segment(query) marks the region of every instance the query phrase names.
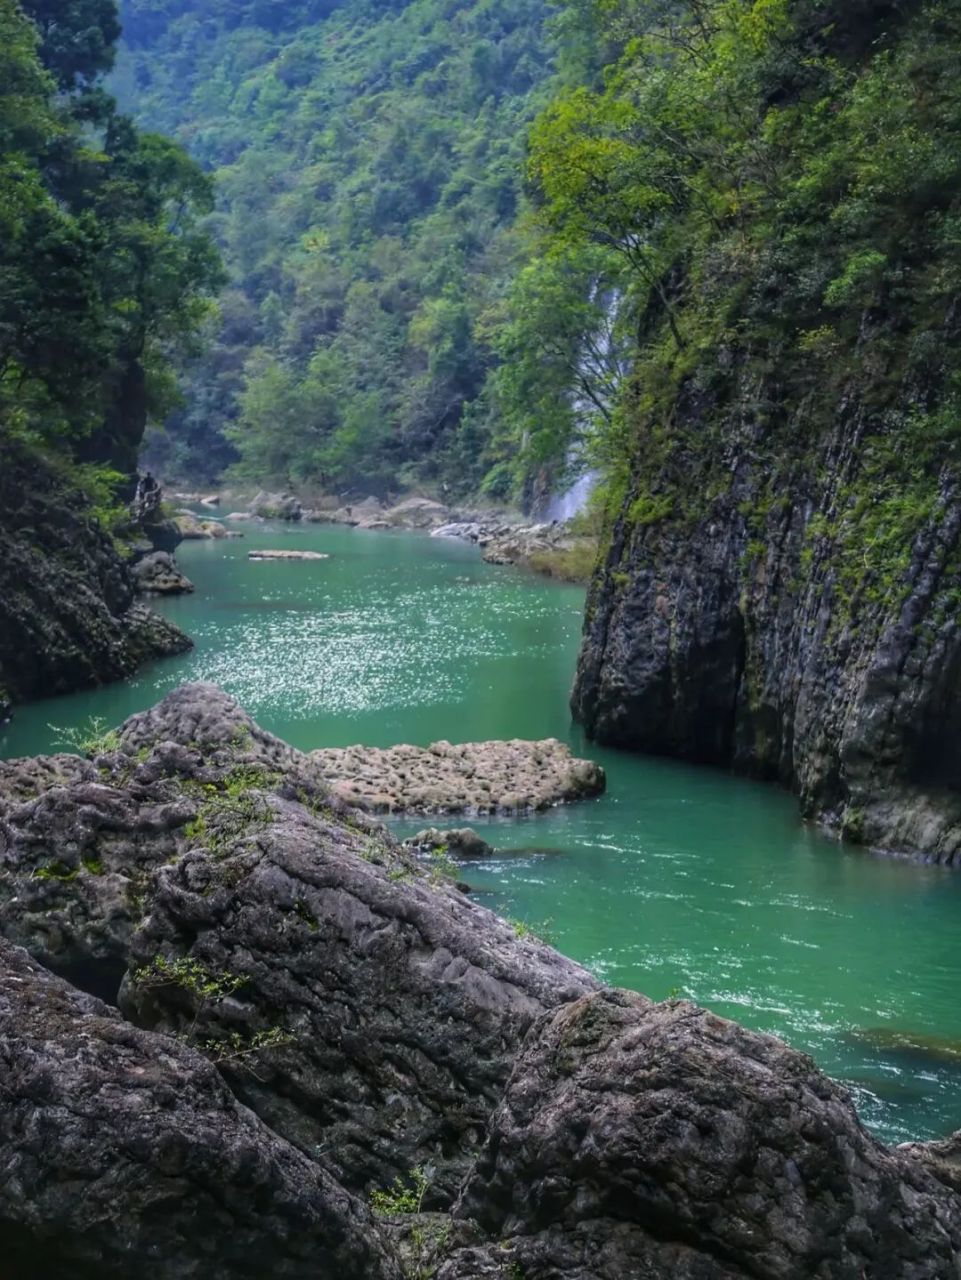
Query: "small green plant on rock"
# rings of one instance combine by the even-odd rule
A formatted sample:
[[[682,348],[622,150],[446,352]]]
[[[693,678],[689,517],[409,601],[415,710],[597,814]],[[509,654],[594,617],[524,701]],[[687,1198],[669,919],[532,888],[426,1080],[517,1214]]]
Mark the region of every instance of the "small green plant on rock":
[[[411,1225],[405,1233],[402,1253],[406,1253],[403,1272],[407,1280],[430,1280],[436,1273],[442,1251],[450,1235],[450,1224],[427,1216]],[[384,1218],[420,1217],[423,1213],[424,1201],[432,1180],[433,1169],[420,1166],[411,1170],[407,1179],[398,1176],[387,1191],[375,1190],[370,1195],[371,1208],[377,1216]]]
[[[407,1180],[398,1175],[388,1190],[375,1190],[371,1193],[370,1202],[373,1211],[380,1217],[420,1213],[431,1181],[430,1173],[426,1168],[418,1166],[411,1170]]]
[[[91,758],[116,752],[120,747],[120,738],[118,730],[109,728],[103,717],[91,717],[79,726],[57,726],[49,723],[48,728],[61,736],[54,743],[72,752]]]
[[[208,1005],[216,1005],[234,993],[247,982],[247,977],[225,971],[215,973],[192,957],[181,957],[171,960],[159,954],[147,965],[135,970],[132,981],[143,989],[178,988],[190,994],[196,1001],[192,1020],[186,1030],[177,1037],[187,1044],[198,1049],[217,1065],[249,1060],[260,1054],[292,1044],[295,1038],[278,1026],[262,1030],[247,1039],[238,1031],[225,1032],[217,1036],[200,1039],[196,1038],[196,1026]]]

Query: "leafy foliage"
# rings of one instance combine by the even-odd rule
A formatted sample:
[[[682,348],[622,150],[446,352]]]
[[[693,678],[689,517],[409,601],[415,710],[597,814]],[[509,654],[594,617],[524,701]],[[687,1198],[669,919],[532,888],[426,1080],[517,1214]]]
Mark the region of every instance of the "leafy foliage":
[[[236,453],[241,477],[379,490],[416,482],[453,491],[475,488],[499,463],[514,461],[517,440],[491,442],[495,411],[484,388],[499,358],[491,321],[527,248],[514,226],[520,204],[526,134],[537,108],[545,103],[552,60],[545,0],[473,0],[456,6],[440,1],[275,5],[238,0],[232,3],[157,5],[126,0],[122,7],[127,47],[115,80],[124,101],[178,135],[216,176],[220,199],[214,223],[233,276],[214,346],[193,373],[191,406],[169,420],[167,438],[153,440],[150,455],[167,475],[211,474]]]
[[[65,4],[42,0],[0,0],[0,446],[7,440],[55,451],[62,460],[113,467],[129,476],[149,410],[163,411],[171,353],[199,329],[219,279],[218,255],[198,220],[211,205],[210,185],[197,166],[166,139],[138,132],[103,91],[101,77],[112,63],[119,25],[113,0],[73,0]],[[95,503],[111,478],[89,469],[72,477],[93,490]]]
[[[961,281],[961,104],[955,68],[961,47],[961,12],[940,0],[898,6],[879,0],[627,0],[594,5],[595,42],[615,55],[601,78],[565,90],[539,118],[533,134],[529,168],[547,258],[601,252],[619,260],[640,339],[637,360],[603,429],[608,476],[629,528],[644,529],[697,519],[729,489],[732,458],[748,456],[773,478],[769,504],[812,459],[845,414],[859,413],[858,452],[836,483],[834,516],[809,532],[812,539],[829,539],[843,597],[877,604],[898,590],[913,540],[937,518],[946,484],[957,471],[959,442],[957,301]]]

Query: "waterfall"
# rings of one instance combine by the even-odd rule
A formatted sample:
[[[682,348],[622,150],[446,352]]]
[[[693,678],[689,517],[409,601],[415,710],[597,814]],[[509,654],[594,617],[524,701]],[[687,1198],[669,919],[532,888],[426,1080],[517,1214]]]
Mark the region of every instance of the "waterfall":
[[[598,328],[584,340],[576,373],[580,383],[590,383],[593,398],[577,387],[571,391],[571,406],[574,414],[576,437],[568,451],[565,473],[577,477],[563,493],[556,495],[549,504],[544,517],[549,521],[566,522],[584,511],[601,475],[596,469],[583,470],[583,443],[595,430],[600,407],[597,402],[607,408],[612,406],[625,366],[625,360],[615,341],[615,327],[622,298],[621,291],[615,288],[604,293],[596,282],[591,291],[590,302],[597,303],[602,314]]]

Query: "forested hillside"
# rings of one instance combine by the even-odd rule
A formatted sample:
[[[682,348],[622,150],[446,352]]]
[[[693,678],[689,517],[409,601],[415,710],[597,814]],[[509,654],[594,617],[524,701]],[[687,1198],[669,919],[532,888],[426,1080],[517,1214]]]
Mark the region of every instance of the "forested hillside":
[[[0,713],[6,698],[73,687],[128,672],[140,658],[184,639],[159,634],[157,621],[132,609],[133,587],[110,539],[123,515],[148,414],[162,415],[172,398],[172,362],[204,322],[221,270],[216,248],[198,222],[211,207],[210,184],[197,165],[165,137],[139,132],[104,91],[101,78],[111,65],[119,27],[112,0],[80,0],[66,5],[40,0],[0,0],[0,614]]]
[[[529,237],[519,226],[527,133],[538,109],[546,105],[555,48],[545,0],[413,0],[409,4],[344,0],[340,4],[184,3],[162,7],[146,0],[123,0],[125,52],[115,82],[123,100],[143,118],[175,134],[215,179],[219,203],[214,225],[232,272],[221,324],[206,358],[193,369],[189,400],[150,454],[169,477],[212,476],[239,452],[239,470],[254,478],[373,488],[423,483],[457,493],[479,489],[504,497],[537,462],[537,445],[518,457],[530,407],[491,380],[501,353],[517,343],[506,302],[511,283],[530,254]],[[571,422],[555,420],[541,456],[563,459]],[[568,41],[568,66],[587,55],[583,39]]]

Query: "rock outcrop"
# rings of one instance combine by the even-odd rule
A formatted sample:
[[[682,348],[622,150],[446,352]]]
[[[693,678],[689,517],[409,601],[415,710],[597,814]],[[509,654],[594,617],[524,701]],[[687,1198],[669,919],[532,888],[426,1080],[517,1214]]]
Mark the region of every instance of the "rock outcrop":
[[[303,517],[304,513],[301,503],[292,493],[271,493],[261,490],[252,501],[249,509],[252,515],[266,519],[276,519],[291,522],[299,522]]]
[[[436,743],[427,748],[403,745],[387,749],[356,747],[316,750],[311,756],[328,779],[333,792],[346,803],[371,813],[462,814],[471,816],[524,814],[541,811],[551,806],[597,796],[605,790],[605,772],[593,762],[574,758],[568,747],[554,738],[541,741],[517,740],[467,744]]]
[[[399,1280],[401,1274],[367,1208],[342,1189],[323,1168],[270,1131],[230,1093],[212,1062],[186,1045],[136,1029],[113,1010],[47,973],[22,951],[0,941],[0,1235],[3,1241],[3,1275],[10,1280],[127,1280],[138,1273],[168,1280],[281,1277],[308,1280],[326,1274]]]
[[[455,1213],[477,1220],[497,1245],[489,1261],[505,1260],[491,1275],[564,1276],[566,1280],[619,1280],[639,1276],[719,1280],[723,1278],[850,1280],[858,1276],[896,1280],[946,1280],[961,1273],[961,1201],[909,1154],[884,1147],[864,1133],[847,1094],[819,1073],[812,1062],[772,1037],[761,1036],[681,1001],[655,1005],[640,995],[608,991],[578,1001],[541,1020],[521,1055]],[[472,1273],[451,1263],[445,1280]]]
[[[272,1127],[307,1152],[322,1146],[344,1184],[358,1189],[388,1181],[423,1163],[435,1167],[437,1188],[451,1195],[479,1144],[524,1032],[542,1011],[597,987],[591,976],[541,943],[518,940],[512,927],[480,907],[327,792],[317,763],[261,731],[227,696],[208,686],[186,686],[128,724],[96,763],[68,757],[0,766],[0,931],[77,984],[115,1001],[122,978],[121,1006],[140,1025],[227,1044],[281,1032],[292,1040],[254,1074],[224,1066],[239,1093]],[[134,975],[160,957],[244,978],[233,999],[201,1007],[179,984],[142,985]]]
[[[144,1272],[170,1280],[335,1276],[356,1280],[436,1275],[437,1280],[685,1280],[959,1280],[961,1251],[958,1139],[888,1150],[861,1128],[848,1095],[799,1053],[693,1006],[604,989],[590,974],[472,902],[447,881],[444,864],[423,863],[329,790],[320,763],[266,733],[218,689],[197,684],[180,689],[97,744],[92,760],[68,756],[0,764],[0,945],[0,1230],[11,1280],[123,1280]],[[413,1192],[364,1202],[369,1192],[414,1180]]]
[[[164,551],[155,551],[139,560],[133,565],[132,573],[139,592],[144,595],[166,596],[188,594],[195,590],[193,583],[182,573],[171,555]]]
[[[89,513],[87,501],[42,460],[7,441],[0,450],[0,704],[69,692],[130,676],[145,660],[189,650],[191,642],[180,630],[136,602],[135,584],[128,564]]]

